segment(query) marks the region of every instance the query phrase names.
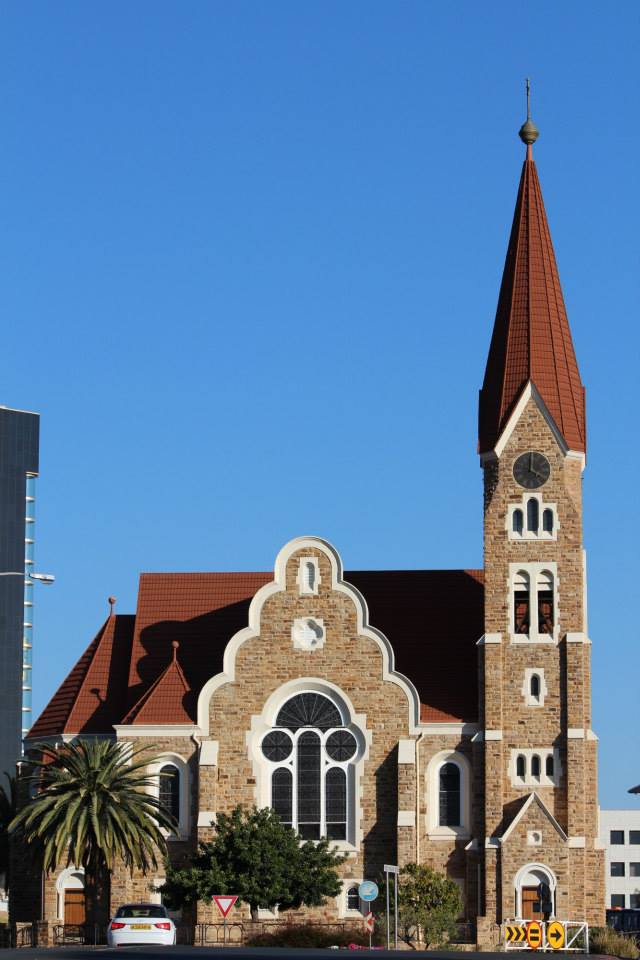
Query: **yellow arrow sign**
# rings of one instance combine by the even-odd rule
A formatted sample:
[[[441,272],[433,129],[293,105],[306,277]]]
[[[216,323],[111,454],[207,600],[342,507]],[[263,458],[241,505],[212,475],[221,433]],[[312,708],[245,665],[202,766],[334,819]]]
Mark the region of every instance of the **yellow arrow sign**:
[[[557,950],[563,948],[565,941],[565,932],[563,924],[557,921],[552,921],[547,928],[547,941],[552,947],[552,948]]]

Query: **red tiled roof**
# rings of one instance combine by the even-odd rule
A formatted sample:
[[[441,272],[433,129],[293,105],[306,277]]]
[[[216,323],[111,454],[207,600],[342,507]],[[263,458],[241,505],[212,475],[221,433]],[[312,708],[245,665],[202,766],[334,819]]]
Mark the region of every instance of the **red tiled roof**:
[[[126,702],[127,676],[135,618],[131,615],[117,615],[109,616],[85,652],[80,658],[29,732],[30,739],[51,736],[66,732],[102,733],[109,730],[114,722],[113,717],[123,713]]]
[[[529,379],[536,387],[570,449],[586,451],[585,399],[565,307],[552,243],[536,168],[529,147],[522,172],[483,386],[480,395],[479,418],[479,449],[481,453],[493,449]]]
[[[222,670],[224,650],[232,635],[247,625],[249,604],[259,587],[272,580],[272,573],[178,573],[141,575],[136,617],[111,616],[30,731],[29,738],[63,733],[108,732],[118,723],[196,723],[198,694],[207,680]],[[420,695],[422,721],[478,720],[478,681],[475,643],[483,631],[483,588],[481,571],[358,571],[345,574],[345,579],[359,589],[368,603],[370,623],[388,637],[395,652],[395,668],[412,680]],[[172,656],[172,643],[179,642],[179,664]]]

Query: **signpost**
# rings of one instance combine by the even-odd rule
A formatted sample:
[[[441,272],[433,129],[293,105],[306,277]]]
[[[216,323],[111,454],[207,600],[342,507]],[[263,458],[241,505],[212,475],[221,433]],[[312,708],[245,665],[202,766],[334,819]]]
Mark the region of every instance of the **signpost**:
[[[394,875],[394,948],[397,949],[398,943],[398,881],[399,867],[396,865],[391,865],[385,864],[383,868],[386,875],[386,910],[387,932],[387,949],[390,950],[390,916],[389,893],[389,887],[390,875]]]
[[[236,895],[214,895],[213,900],[221,913],[223,918],[223,945],[226,945],[227,936],[226,932],[227,928],[227,917],[239,897]]]

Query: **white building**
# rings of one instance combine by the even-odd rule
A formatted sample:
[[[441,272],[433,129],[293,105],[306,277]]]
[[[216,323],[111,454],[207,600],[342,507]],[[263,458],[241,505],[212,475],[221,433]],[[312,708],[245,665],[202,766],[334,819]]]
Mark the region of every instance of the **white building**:
[[[640,908],[640,809],[632,810],[600,810],[600,837],[605,846],[606,866],[606,908]]]

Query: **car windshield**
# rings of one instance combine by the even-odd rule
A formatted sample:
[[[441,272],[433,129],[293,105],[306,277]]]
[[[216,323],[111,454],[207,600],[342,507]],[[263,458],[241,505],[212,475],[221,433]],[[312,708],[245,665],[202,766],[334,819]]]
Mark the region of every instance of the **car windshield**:
[[[164,906],[152,904],[130,904],[119,907],[117,911],[116,918],[167,918],[167,912]]]

